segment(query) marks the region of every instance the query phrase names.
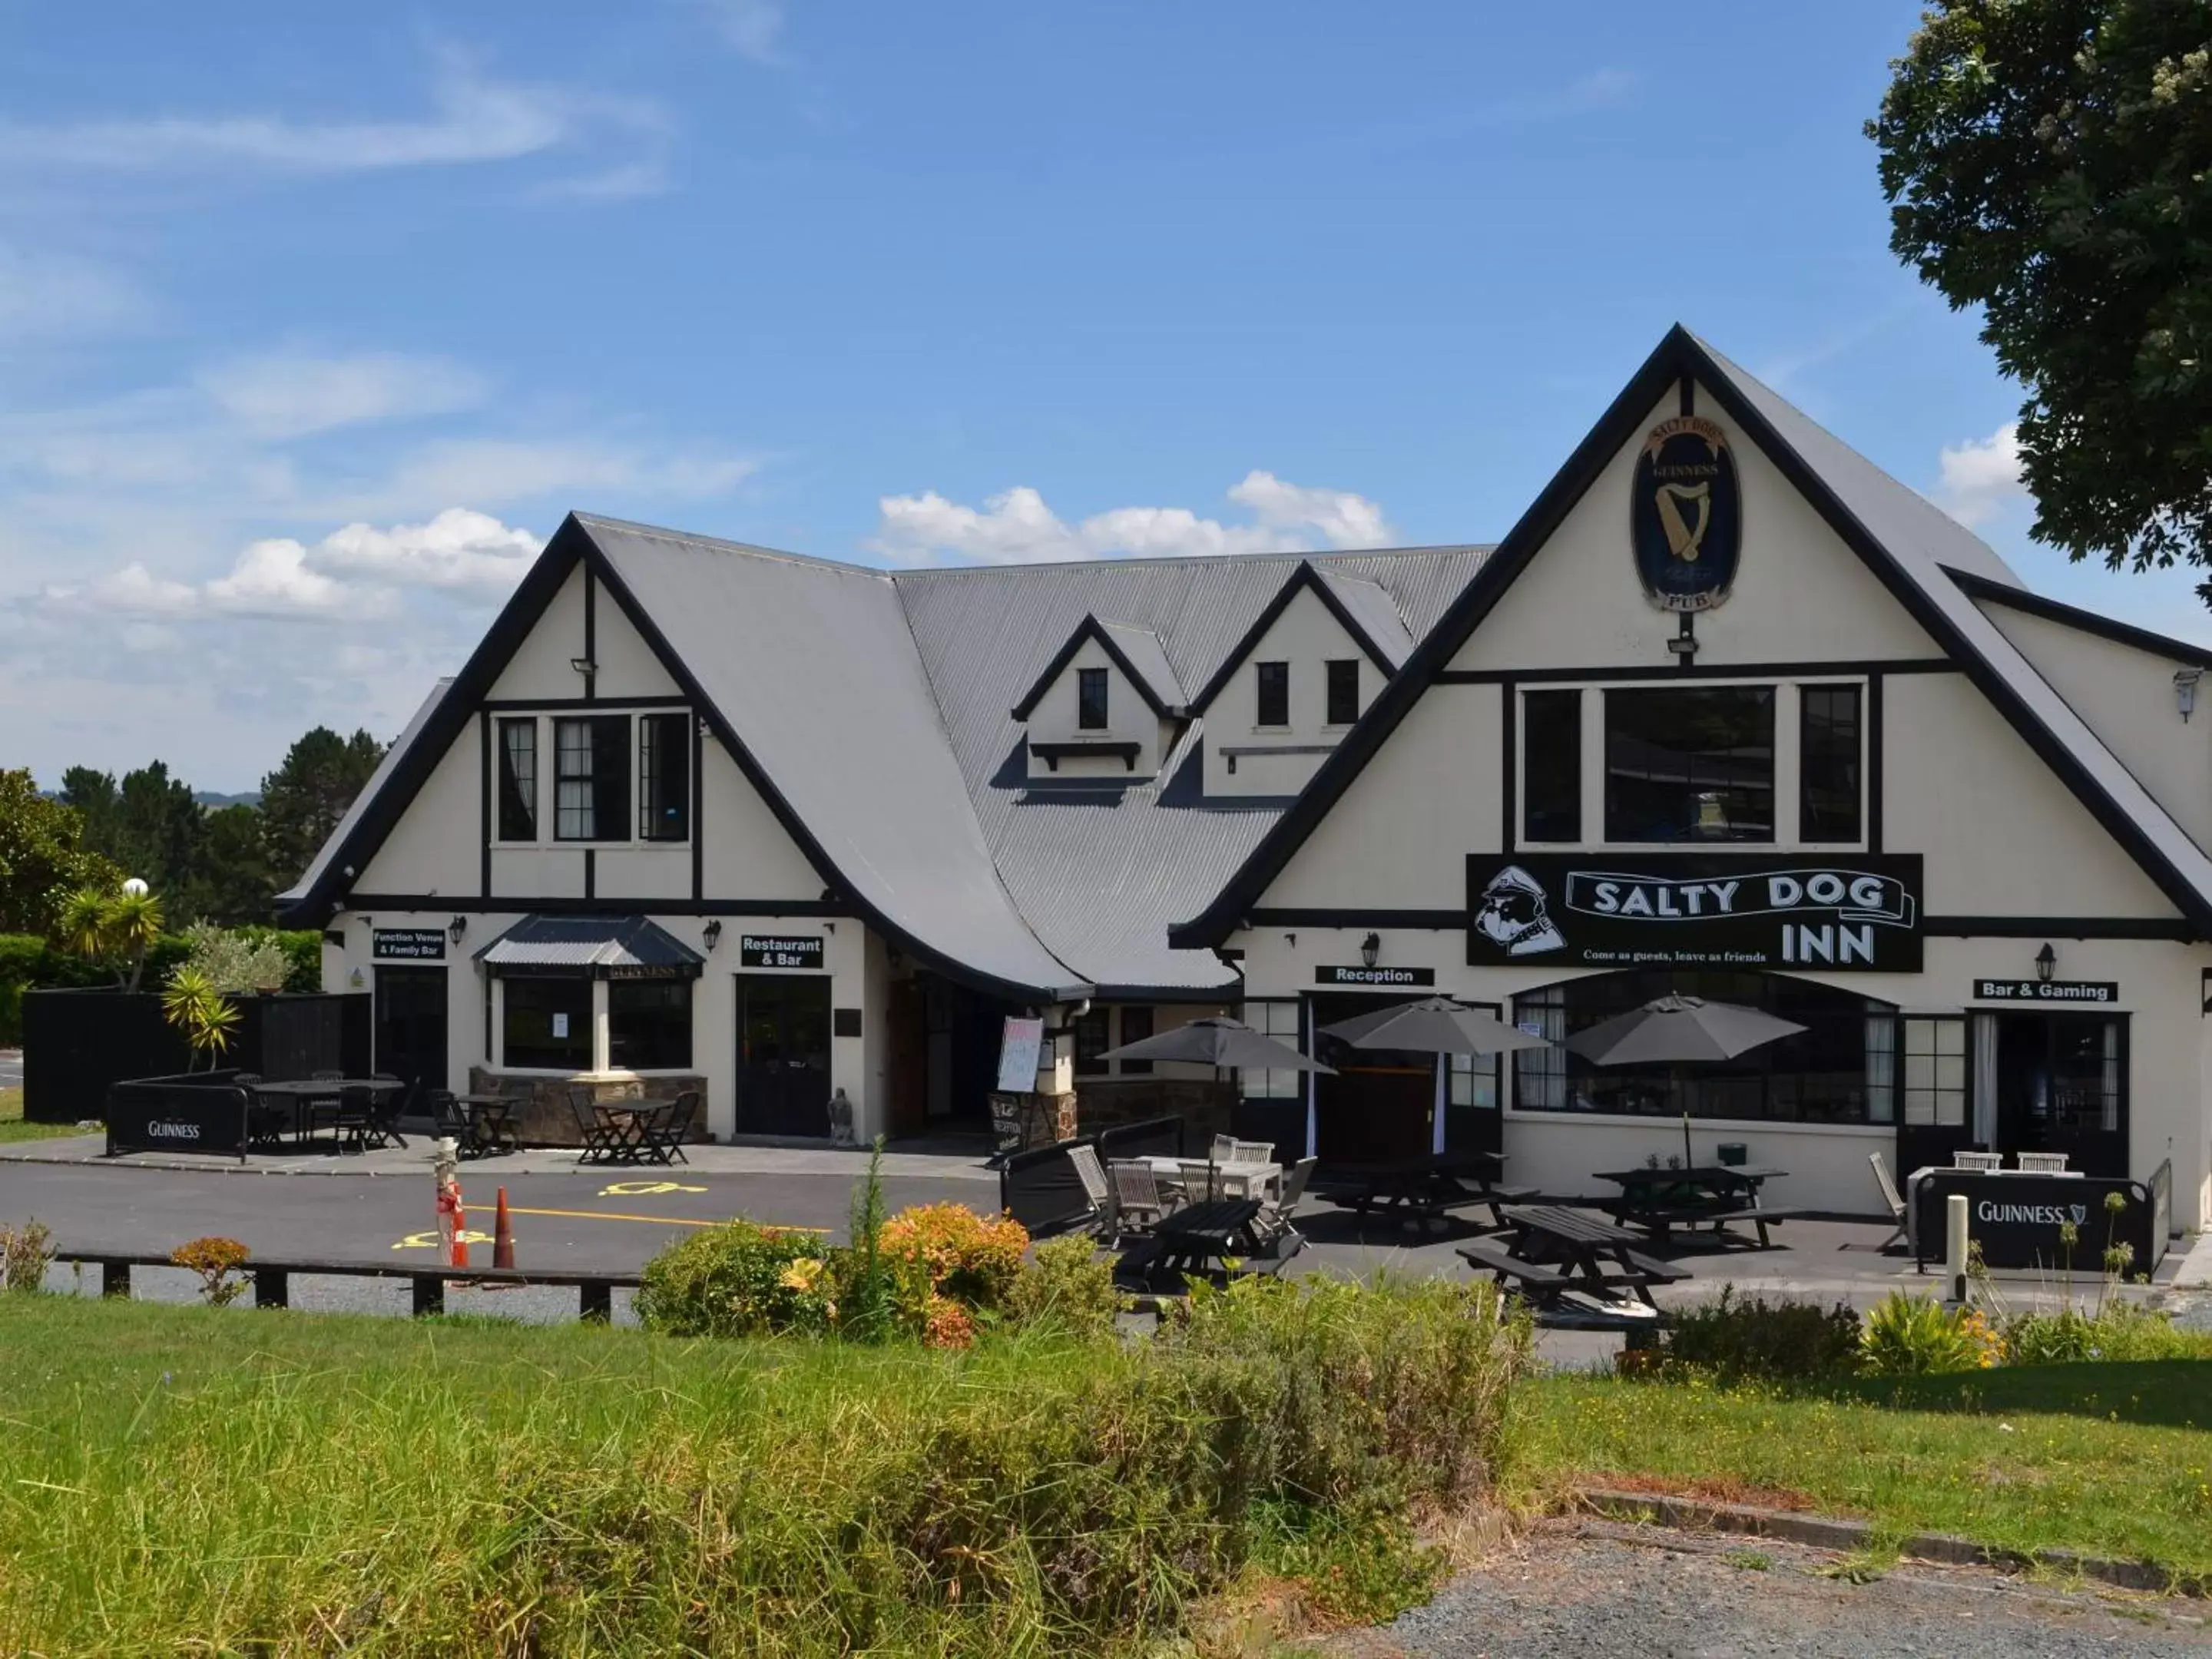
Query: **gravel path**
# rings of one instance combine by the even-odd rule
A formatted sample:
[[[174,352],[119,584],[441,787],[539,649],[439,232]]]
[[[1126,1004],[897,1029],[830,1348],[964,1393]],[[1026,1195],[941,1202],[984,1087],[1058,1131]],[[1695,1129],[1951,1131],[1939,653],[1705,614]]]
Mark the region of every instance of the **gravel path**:
[[[2144,1659],[2212,1655],[2206,1605],[2030,1584],[1990,1571],[1901,1565],[1877,1581],[1858,1584],[1820,1573],[1838,1559],[1828,1553],[1765,1540],[1675,1532],[1585,1519],[1547,1523],[1490,1562],[1455,1579],[1430,1606],[1408,1613],[1387,1629],[1338,1638],[1326,1650],[1340,1659],[1705,1659],[1705,1656],[1820,1656],[1823,1659],[1887,1659],[1890,1656],[1989,1656],[1990,1659],[2057,1659],[2124,1654]]]

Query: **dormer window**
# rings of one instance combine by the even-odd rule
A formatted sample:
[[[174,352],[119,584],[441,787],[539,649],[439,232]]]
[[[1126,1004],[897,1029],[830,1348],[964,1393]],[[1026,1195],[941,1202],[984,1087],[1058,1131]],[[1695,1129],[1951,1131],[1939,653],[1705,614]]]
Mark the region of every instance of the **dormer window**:
[[[1285,661],[1263,661],[1255,665],[1257,690],[1255,724],[1260,726],[1287,726],[1290,723],[1289,664]]]
[[[1078,670],[1078,727],[1085,731],[1103,731],[1109,728],[1109,702],[1108,670],[1103,667],[1085,667]]]
[[[1357,659],[1328,660],[1326,665],[1326,723],[1332,726],[1347,726],[1356,722],[1359,714],[1359,665]]]

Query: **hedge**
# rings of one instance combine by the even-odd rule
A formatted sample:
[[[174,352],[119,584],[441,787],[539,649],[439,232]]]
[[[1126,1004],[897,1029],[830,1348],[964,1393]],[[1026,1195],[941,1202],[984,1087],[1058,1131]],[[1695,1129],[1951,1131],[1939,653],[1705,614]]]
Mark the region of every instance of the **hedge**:
[[[35,935],[0,934],[0,1047],[19,1047],[22,1040],[21,1000],[27,989],[104,987],[114,983],[115,969],[105,963],[89,962]],[[296,992],[321,990],[320,934],[315,932],[247,928],[247,935],[275,937],[286,951],[290,965],[284,989]],[[163,935],[149,951],[143,985],[157,988],[186,954],[185,941],[177,935]]]

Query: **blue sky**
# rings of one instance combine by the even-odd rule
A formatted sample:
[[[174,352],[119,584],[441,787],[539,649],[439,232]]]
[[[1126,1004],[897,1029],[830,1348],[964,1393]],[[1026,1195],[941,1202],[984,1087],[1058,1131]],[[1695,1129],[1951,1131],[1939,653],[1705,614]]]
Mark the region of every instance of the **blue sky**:
[[[572,506],[867,562],[1492,539],[1505,531],[1671,321],[1686,321],[1895,474],[1972,520],[2037,587],[2152,625],[2212,639],[2189,581],[2075,569],[2033,544],[2002,438],[2016,403],[1973,331],[1890,257],[1870,147],[1861,135],[1918,6],[1334,4],[810,5],[804,0],[649,0],[616,5],[5,7],[0,15],[0,760],[53,780],[75,760],[120,769],[161,756],[203,788],[248,788],[311,720],[392,733],[436,675],[456,667],[527,555]]]

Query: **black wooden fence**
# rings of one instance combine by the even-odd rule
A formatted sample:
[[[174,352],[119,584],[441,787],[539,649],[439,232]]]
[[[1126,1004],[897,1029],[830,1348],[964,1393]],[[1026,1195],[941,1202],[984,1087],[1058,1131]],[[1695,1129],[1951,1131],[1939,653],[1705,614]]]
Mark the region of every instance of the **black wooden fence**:
[[[101,1116],[110,1087],[118,1082],[185,1073],[193,1059],[180,1034],[164,1022],[158,994],[101,988],[27,991],[23,998],[25,1117],[36,1122],[68,1123]],[[301,994],[237,998],[241,1016],[222,1058],[225,1066],[274,1080],[304,1078],[323,1068],[364,1077],[371,1068],[368,994]]]

